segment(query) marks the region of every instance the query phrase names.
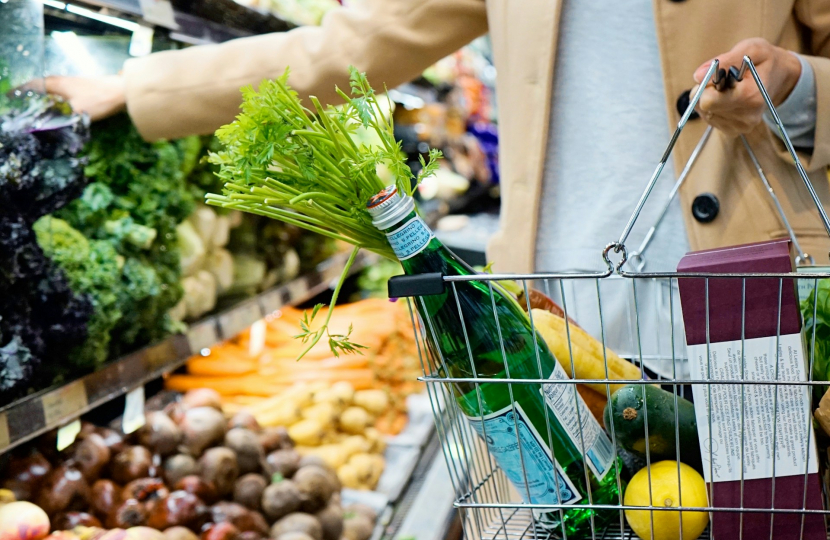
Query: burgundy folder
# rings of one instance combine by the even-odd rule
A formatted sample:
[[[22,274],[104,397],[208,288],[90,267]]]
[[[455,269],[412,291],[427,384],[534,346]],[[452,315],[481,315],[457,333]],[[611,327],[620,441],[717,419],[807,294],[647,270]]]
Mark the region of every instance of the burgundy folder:
[[[801,322],[794,280],[773,278],[708,278],[708,318],[709,344],[742,339],[742,325],[745,339],[793,334],[800,332]],[[779,509],[822,509],[821,487],[818,474],[775,477],[765,478],[743,480],[743,501],[741,501],[741,481],[714,482],[710,487],[710,506],[724,508],[768,509],[773,507]],[[742,520],[743,539],[755,540],[773,538],[777,540],[827,539],[824,515],[773,513],[756,512],[712,512],[712,533],[715,540],[739,539]],[[769,272],[782,273],[794,271],[788,239],[689,253],[679,263],[677,272],[740,273]],[[707,281],[702,278],[678,278],[687,345],[707,344]],[[745,306],[746,314],[742,322],[742,310]],[[743,304],[744,284],[746,300]]]

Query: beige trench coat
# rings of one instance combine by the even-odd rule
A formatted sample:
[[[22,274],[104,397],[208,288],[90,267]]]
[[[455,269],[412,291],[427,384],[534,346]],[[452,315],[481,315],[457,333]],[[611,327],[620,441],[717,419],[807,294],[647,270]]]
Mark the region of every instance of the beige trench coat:
[[[366,0],[365,5],[329,13],[321,26],[156,54],[126,62],[127,109],[142,135],[148,139],[211,132],[234,118],[240,101],[239,87],[280,75],[287,66],[292,67],[291,84],[301,95],[315,94],[324,102],[335,99],[334,86],[347,87],[346,67],[351,64],[368,73],[370,80],[392,87],[413,78],[432,63],[488,31],[493,43],[499,102],[500,159],[502,185],[501,231],[492,239],[488,255],[498,271],[527,272],[535,270],[534,254],[541,188],[561,0]],[[654,0],[654,9],[671,131],[677,123],[676,98],[694,84],[692,73],[702,62],[731,49],[738,40],[760,36],[777,45],[807,54],[816,76],[818,110],[814,152],[801,157],[821,198],[829,208],[830,190],[825,172],[830,160],[830,33],[830,0]],[[690,245],[698,249],[750,242],[785,236],[783,227],[740,142],[715,131],[680,193]],[[827,262],[830,243],[808,194],[778,139],[762,124],[748,137],[804,248],[820,262]],[[706,126],[700,118],[689,123],[675,148],[674,163],[679,172]],[[697,194],[714,193],[720,201],[720,212],[711,223],[701,224],[692,217],[691,205]],[[652,158],[656,164],[663,149],[655,148]],[[648,178],[631,178],[630,182],[646,183]]]

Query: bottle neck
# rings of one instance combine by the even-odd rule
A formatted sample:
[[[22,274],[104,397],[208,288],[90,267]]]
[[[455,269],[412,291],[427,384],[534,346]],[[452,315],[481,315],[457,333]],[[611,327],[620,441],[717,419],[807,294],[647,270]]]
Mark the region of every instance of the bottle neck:
[[[451,253],[435,236],[431,229],[415,211],[412,196],[400,196],[394,186],[390,186],[376,195],[370,202],[368,210],[373,219],[373,225],[386,235],[390,245],[406,273],[411,274],[433,272],[439,272],[445,275],[473,275],[475,271]]]

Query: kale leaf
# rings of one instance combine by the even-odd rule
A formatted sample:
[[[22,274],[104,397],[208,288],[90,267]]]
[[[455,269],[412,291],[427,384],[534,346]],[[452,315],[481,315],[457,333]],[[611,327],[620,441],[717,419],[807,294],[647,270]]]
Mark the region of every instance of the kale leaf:
[[[4,210],[0,218],[0,404],[5,404],[31,389],[47,385],[63,376],[69,367],[69,351],[83,343],[87,335],[87,323],[92,315],[93,307],[91,297],[72,290],[63,272],[48,259],[38,244],[32,225],[39,218],[60,208],[82,192],[87,182],[83,174],[83,160],[77,156],[88,136],[88,123],[84,117],[72,114],[66,105],[45,96],[30,94],[23,97],[0,118],[0,197],[4,202]]]

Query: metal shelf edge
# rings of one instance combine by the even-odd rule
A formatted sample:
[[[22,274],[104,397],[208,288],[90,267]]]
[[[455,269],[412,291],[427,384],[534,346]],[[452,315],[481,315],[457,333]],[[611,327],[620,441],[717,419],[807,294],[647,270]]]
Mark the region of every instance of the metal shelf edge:
[[[50,430],[61,426],[129,391],[180,367],[188,357],[202,349],[234,336],[260,318],[284,306],[302,303],[325,290],[342,273],[349,253],[339,253],[321,263],[316,270],[248,299],[221,313],[191,324],[186,334],[178,334],[106,364],[100,370],[55,388],[46,389],[0,408],[0,455]],[[377,256],[361,251],[349,274],[356,272],[377,260]]]

